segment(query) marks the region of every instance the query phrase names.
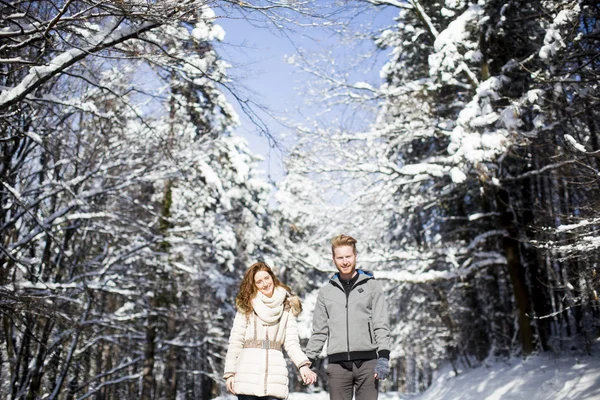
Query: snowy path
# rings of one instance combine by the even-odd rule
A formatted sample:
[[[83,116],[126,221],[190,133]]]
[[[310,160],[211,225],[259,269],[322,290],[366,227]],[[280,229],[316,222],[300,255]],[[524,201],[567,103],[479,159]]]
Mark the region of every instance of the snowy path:
[[[442,370],[426,392],[412,395],[393,392],[381,393],[379,400],[600,400],[600,350],[597,343],[593,356],[582,356],[578,357],[563,355],[543,354],[530,357],[526,360],[513,359],[509,362],[497,363],[471,370],[467,370],[455,377],[449,369]],[[328,392],[316,393],[291,393],[288,400],[329,400]],[[223,396],[218,400],[236,400],[235,396]]]
[[[573,357],[545,355],[533,356],[522,362],[515,360],[466,371],[456,377],[448,370],[442,371],[427,392],[415,395],[399,394],[395,392],[381,393],[380,400],[539,400],[600,400],[600,356]],[[329,400],[327,392],[310,394],[304,393],[292,393],[289,400]]]

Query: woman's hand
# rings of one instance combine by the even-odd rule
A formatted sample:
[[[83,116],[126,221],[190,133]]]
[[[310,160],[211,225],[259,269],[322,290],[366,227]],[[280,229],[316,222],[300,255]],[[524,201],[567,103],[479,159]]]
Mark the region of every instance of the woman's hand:
[[[309,365],[305,365],[300,368],[300,373],[303,381],[305,385],[309,385],[315,383],[317,379],[317,374],[311,370],[308,366]]]
[[[226,387],[228,391],[235,395],[236,394],[234,390],[234,377],[232,376],[226,379]]]

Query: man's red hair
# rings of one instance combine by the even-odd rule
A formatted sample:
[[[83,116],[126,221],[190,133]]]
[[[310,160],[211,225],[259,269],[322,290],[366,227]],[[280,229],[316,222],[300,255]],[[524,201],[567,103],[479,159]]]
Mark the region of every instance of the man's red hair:
[[[334,252],[335,248],[345,246],[349,246],[353,248],[353,252],[356,256],[357,252],[356,247],[357,240],[350,236],[344,234],[340,234],[332,239],[331,241],[332,255],[336,256]]]

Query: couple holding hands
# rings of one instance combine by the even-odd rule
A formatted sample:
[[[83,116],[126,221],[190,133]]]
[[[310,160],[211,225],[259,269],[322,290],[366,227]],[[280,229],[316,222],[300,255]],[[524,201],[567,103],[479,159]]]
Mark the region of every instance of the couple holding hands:
[[[356,239],[346,235],[339,235],[331,240],[333,261],[338,271],[319,292],[312,322],[312,333],[304,353],[300,347],[296,319],[302,308],[299,298],[291,293],[291,289],[277,278],[269,266],[262,262],[255,263],[246,271],[236,298],[237,311],[230,334],[224,373],[227,389],[241,400],[275,400],[288,398],[288,369],[281,350],[284,349],[299,371],[305,385],[316,383],[317,375],[310,368],[321,352],[327,340],[328,374],[330,400],[351,400],[355,394],[357,400],[376,400],[378,395],[378,381],[386,378],[389,373],[390,343],[390,333],[387,306],[381,285],[375,280],[372,273],[356,268]]]

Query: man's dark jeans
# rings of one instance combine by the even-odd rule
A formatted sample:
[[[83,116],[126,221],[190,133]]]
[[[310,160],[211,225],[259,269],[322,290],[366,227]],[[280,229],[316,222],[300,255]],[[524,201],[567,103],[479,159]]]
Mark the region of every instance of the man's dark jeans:
[[[352,363],[352,371],[339,364],[335,363],[328,364],[327,369],[328,380],[330,400],[352,400],[354,394],[356,400],[377,400],[378,394],[378,386],[379,382],[374,377],[374,371],[377,361],[377,359],[363,361],[359,367]]]

